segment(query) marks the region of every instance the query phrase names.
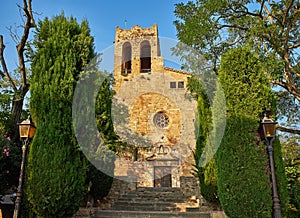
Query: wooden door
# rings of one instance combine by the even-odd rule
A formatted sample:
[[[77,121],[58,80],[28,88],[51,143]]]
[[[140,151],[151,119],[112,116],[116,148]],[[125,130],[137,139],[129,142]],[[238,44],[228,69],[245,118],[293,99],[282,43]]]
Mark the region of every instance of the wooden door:
[[[158,167],[154,167],[154,187],[172,187],[172,179],[171,172],[172,168],[167,166],[156,166]]]

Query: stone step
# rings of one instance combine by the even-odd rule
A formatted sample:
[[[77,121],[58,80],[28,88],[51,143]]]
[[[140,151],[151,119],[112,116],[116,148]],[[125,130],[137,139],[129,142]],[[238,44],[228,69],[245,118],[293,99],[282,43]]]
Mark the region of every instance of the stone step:
[[[129,197],[125,196],[122,196],[117,199],[124,201],[134,201],[132,202],[141,201],[154,201],[152,202],[160,201],[167,202],[165,201],[176,202],[182,202],[188,200],[189,198],[182,197],[178,196],[150,196],[144,197],[146,196]]]
[[[180,188],[156,188],[148,187],[146,188],[137,188],[137,190],[125,194],[121,194],[117,200],[112,208],[113,210],[136,211],[185,211],[185,207],[184,203],[186,203],[189,198],[182,193]],[[200,211],[199,208],[194,210]],[[178,205],[182,205],[179,208]]]
[[[134,192],[139,193],[183,193],[179,190],[181,189],[177,189],[171,190],[173,189],[167,189],[160,188],[156,189],[150,189],[146,190],[142,189],[138,189]]]
[[[128,210],[135,211],[179,211],[179,210],[174,203],[164,202],[118,202],[117,204],[113,206],[113,209],[118,210],[123,210],[130,211]]]
[[[134,198],[130,199],[126,198],[119,198],[116,202],[116,203],[120,202],[121,203],[126,202],[124,203],[129,202],[133,203],[138,202],[146,202],[153,203],[162,202],[167,203],[165,202],[174,203],[184,203],[186,199],[168,198],[170,197],[161,199],[155,198]]]
[[[134,195],[142,197],[153,196],[174,196],[187,197],[182,193],[177,193],[159,192],[155,193],[151,192],[146,192],[142,193],[137,193],[123,194],[123,196],[127,196],[126,195],[130,196],[134,196]]]
[[[112,210],[95,210],[93,215],[92,218],[210,218],[212,217],[210,212],[176,212],[156,211],[124,211],[118,210],[120,211]]]
[[[181,188],[175,187],[137,187],[136,190],[138,192],[144,192],[148,191],[153,192],[181,192]]]
[[[123,198],[128,198],[130,199],[138,197],[143,198],[157,198],[161,197],[178,198],[182,198],[186,199],[188,197],[183,194],[184,193],[178,192],[130,192],[132,193],[125,194],[121,194],[120,197]]]
[[[175,207],[160,207],[160,206],[149,208],[145,206],[122,206],[118,205],[111,209],[118,211],[118,210],[125,211],[138,211],[142,212],[149,211],[158,211],[156,212],[163,211],[172,212],[176,211],[180,211],[180,209]]]

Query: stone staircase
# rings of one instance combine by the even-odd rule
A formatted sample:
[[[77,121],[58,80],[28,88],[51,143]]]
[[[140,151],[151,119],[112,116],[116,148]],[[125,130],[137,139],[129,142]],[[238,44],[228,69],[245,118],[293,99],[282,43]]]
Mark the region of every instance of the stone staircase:
[[[126,194],[122,194],[116,202],[112,209],[116,210],[129,211],[170,211],[185,212],[187,208],[193,208],[199,210],[199,205],[196,199],[193,201],[186,197],[180,190],[180,188],[153,188],[139,188],[135,191],[130,192]]]
[[[105,211],[95,211],[94,216],[91,217],[94,218],[211,218],[211,214],[210,213],[200,212],[172,212],[160,211],[162,212],[154,211]]]
[[[81,208],[73,218],[226,218],[225,214],[217,208],[211,206],[202,198],[198,189],[199,185],[194,185],[195,181],[193,177],[190,178],[186,177],[180,179],[180,187],[174,187],[170,188],[162,187],[138,187],[136,183],[132,182],[127,182],[121,179],[114,179],[113,185],[107,198],[99,203],[90,208]]]
[[[181,218],[208,218],[212,217],[210,212],[200,212],[199,202],[196,198],[192,198],[188,197],[182,192],[180,188],[154,188],[148,187],[146,188],[136,188],[136,190],[131,191],[127,193],[121,194],[112,206],[112,207],[106,210],[95,209],[89,210],[87,208],[85,212],[86,216],[80,215],[74,217],[80,217],[103,218],[171,218]]]

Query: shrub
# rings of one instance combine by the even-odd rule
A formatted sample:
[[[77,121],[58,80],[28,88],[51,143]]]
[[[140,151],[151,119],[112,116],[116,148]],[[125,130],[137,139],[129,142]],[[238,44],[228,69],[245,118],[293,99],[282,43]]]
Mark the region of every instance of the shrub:
[[[0,133],[0,188],[0,195],[3,195],[8,192],[16,192],[16,191],[18,184],[20,171],[20,167],[22,151],[22,145],[19,143],[13,143],[7,132],[4,133]]]
[[[230,50],[222,56],[219,72],[219,80],[221,83],[226,97],[227,117],[227,122],[224,136],[217,154],[218,180],[218,193],[223,209],[229,217],[271,217],[272,211],[272,198],[271,187],[268,170],[268,157],[265,144],[258,139],[257,132],[264,110],[275,111],[274,98],[267,78],[263,71],[263,66],[260,62],[256,54],[246,47],[240,47]],[[283,209],[286,205],[286,195],[283,190],[286,189],[285,176],[282,165],[282,161],[279,142],[275,143],[275,150],[274,155],[277,168],[277,180]]]

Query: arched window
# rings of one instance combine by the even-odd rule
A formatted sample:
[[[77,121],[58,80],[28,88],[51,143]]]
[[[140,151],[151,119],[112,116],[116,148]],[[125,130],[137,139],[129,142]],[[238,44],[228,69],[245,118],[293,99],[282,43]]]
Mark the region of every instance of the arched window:
[[[151,70],[151,47],[149,41],[144,41],[141,43],[140,56],[141,72],[150,72]]]
[[[131,44],[128,42],[127,42],[123,44],[122,51],[122,74],[126,74],[131,73],[131,67],[132,51]]]

